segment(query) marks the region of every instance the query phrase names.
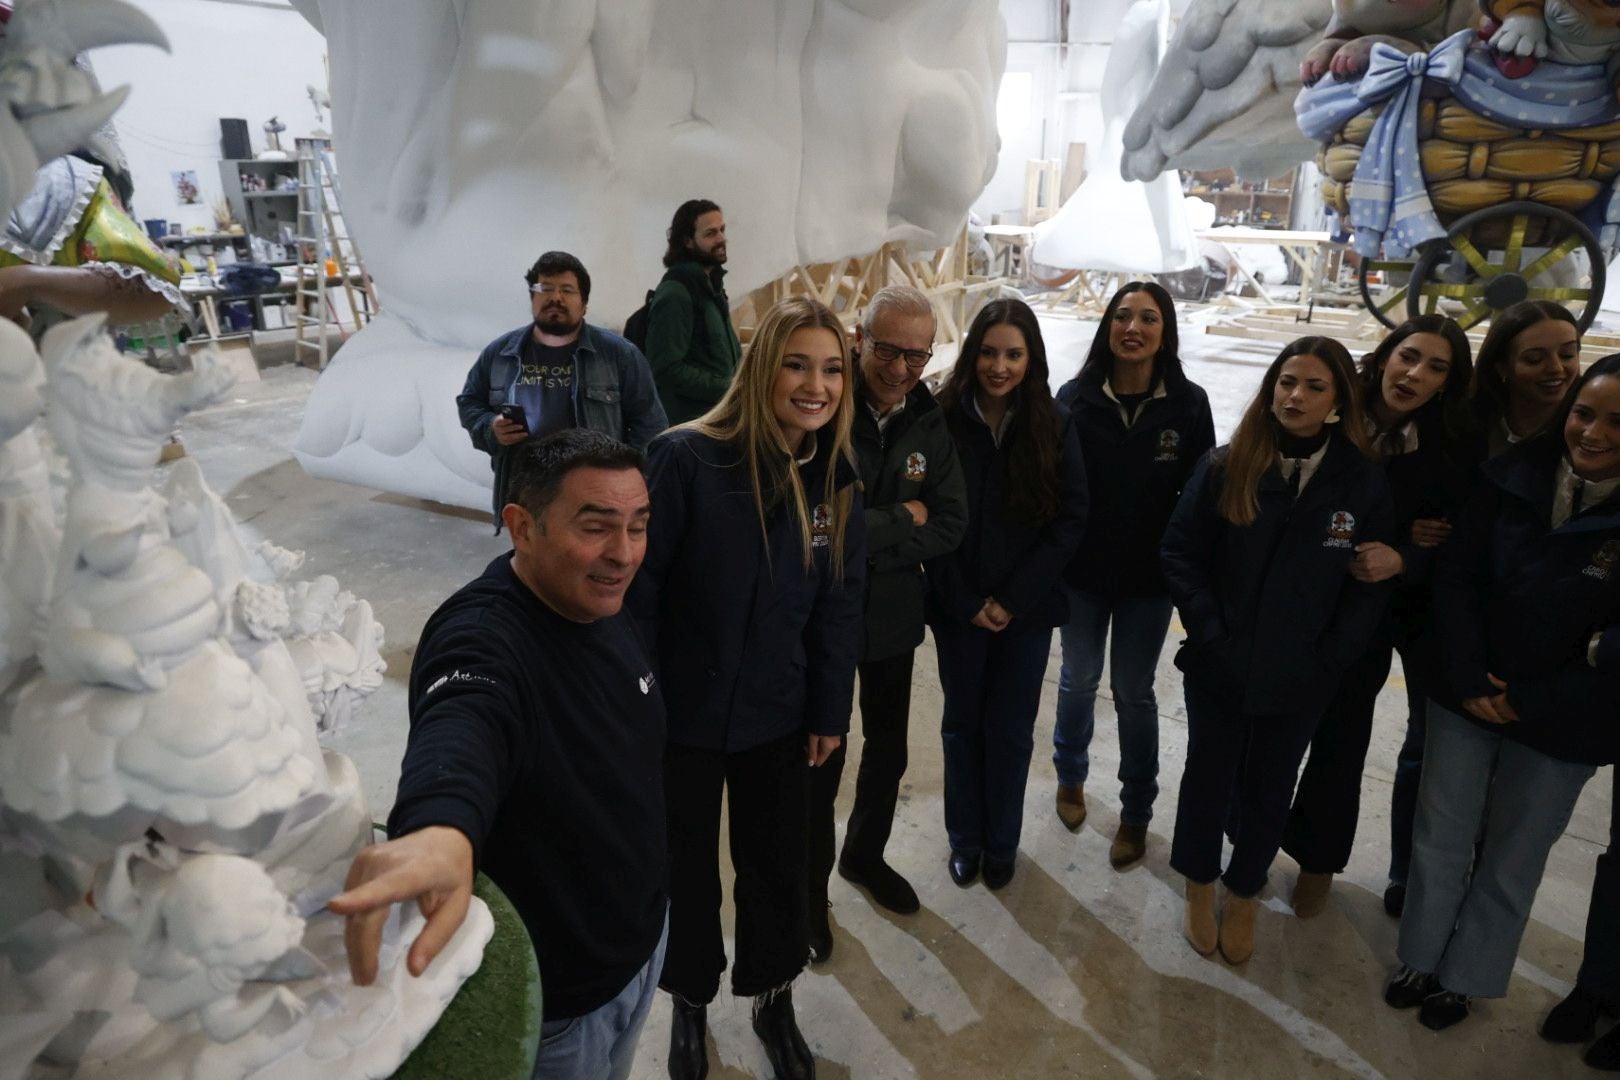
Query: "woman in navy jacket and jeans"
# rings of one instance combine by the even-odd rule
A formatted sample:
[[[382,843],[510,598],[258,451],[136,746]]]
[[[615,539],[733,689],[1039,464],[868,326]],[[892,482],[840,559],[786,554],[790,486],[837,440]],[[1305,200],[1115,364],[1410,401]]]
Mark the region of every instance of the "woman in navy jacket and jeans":
[[[1070,410],[1085,460],[1089,498],[1088,526],[1079,550],[1065,572],[1070,617],[1060,631],[1062,650],[1054,740],[1058,817],[1073,832],[1087,817],[1083,786],[1087,778],[1096,698],[1108,638],[1112,637],[1110,680],[1119,725],[1121,801],[1120,821],[1109,859],[1119,869],[1142,858],[1158,784],[1158,710],[1153,681],[1172,613],[1157,559],[1164,528],[1195,465],[1215,444],[1213,424],[1207,393],[1182,373],[1173,299],[1158,283],[1131,282],[1111,298],[1080,373],[1059,389],[1056,399]]]
[[[1385,609],[1388,585],[1361,581],[1348,573],[1358,545],[1393,539],[1391,499],[1382,469],[1370,458],[1353,362],[1343,346],[1329,338],[1307,337],[1286,346],[1270,367],[1228,446],[1213,451],[1195,470],[1166,532],[1161,554],[1165,577],[1188,636],[1175,661],[1184,674],[1189,742],[1170,862],[1187,880],[1186,937],[1198,952],[1241,964],[1252,954],[1257,901],[1281,838],[1300,761],[1337,681],[1366,647]],[[1233,857],[1222,875],[1222,828],[1235,818]],[[1222,876],[1231,895],[1218,922],[1214,881]]]
[[[718,847],[722,792],[728,793],[736,920],[732,991],[754,999],[754,1024],[777,1076],[813,1076],[814,1061],[796,1025],[789,987],[806,963],[807,768],[823,763],[847,730],[860,645],[866,541],[851,440],[855,380],[838,316],[814,301],[790,297],[766,312],[727,394],[710,412],[655,439],[648,452],[652,509],[647,557],[631,591],[633,609],[656,645],[658,676],[669,715],[665,769],[671,897],[668,950],[660,983],[674,998],[670,1053],[671,1077],[697,1077],[706,1073],[706,1004],[715,997],[727,961],[722,938]]]
[[[981,872],[990,889],[1005,886],[1013,874],[1036,717],[1053,628],[1067,619],[1060,578],[1084,531],[1086,508],[1085,474],[1078,439],[1066,411],[1052,400],[1044,345],[1034,313],[1020,300],[996,300],[985,306],[971,324],[954,369],[937,398],[947,416],[966,484],[970,523],[959,549],[925,564],[930,584],[929,621],[935,637],[944,702],[945,815],[950,847],[949,870],[955,883],[966,888]]]
[[[1436,569],[1436,609],[1446,677],[1431,692],[1411,873],[1398,950],[1402,966],[1386,990],[1386,1002],[1398,1008],[1421,1005],[1420,1019],[1428,1027],[1442,1029],[1467,1017],[1471,997],[1503,997],[1550,848],[1565,829],[1579,793],[1598,766],[1614,762],[1620,749],[1620,354],[1602,359],[1579,378],[1550,427],[1485,464],[1481,481]]]

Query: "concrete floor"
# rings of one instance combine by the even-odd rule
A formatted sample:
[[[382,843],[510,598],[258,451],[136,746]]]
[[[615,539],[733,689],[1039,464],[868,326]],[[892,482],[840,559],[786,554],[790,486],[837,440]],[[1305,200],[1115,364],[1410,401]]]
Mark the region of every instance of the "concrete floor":
[[[1286,903],[1297,868],[1285,855],[1274,866],[1253,960],[1242,969],[1196,956],[1179,936],[1181,880],[1166,864],[1187,733],[1179,676],[1166,654],[1159,671],[1162,784],[1147,859],[1124,874],[1110,869],[1106,856],[1118,809],[1116,727],[1106,686],[1099,701],[1088,822],[1077,837],[1064,830],[1050,808],[1055,781],[1049,753],[1058,666],[1055,637],[1037,730],[1017,876],[1001,893],[954,887],[946,873],[937,721],[941,700],[932,644],[919,649],[914,686],[910,764],[888,858],[918,889],[924,909],[914,917],[893,917],[834,875],[831,887],[836,944],[833,960],[803,977],[795,992],[802,1025],[825,1077],[1217,1076],[1590,1077],[1574,1049],[1550,1047],[1535,1035],[1540,1016],[1567,991],[1577,969],[1595,858],[1608,841],[1610,777],[1606,769],[1586,788],[1567,833],[1553,849],[1508,998],[1479,1004],[1468,1022],[1439,1035],[1381,1004],[1381,987],[1393,964],[1397,924],[1382,912],[1391,774],[1404,723],[1398,669],[1382,696],[1365,778],[1358,848],[1324,915],[1306,924],[1293,917]],[[405,686],[417,635],[435,605],[503,550],[484,515],[309,478],[290,453],[314,373],[286,364],[240,385],[232,400],[187,419],[184,443],[243,523],[281,545],[309,551],[304,573],[329,573],[372,604],[387,630],[388,680],[334,744],[355,759],[377,818],[391,805],[406,729]],[[1210,392],[1221,437],[1227,436],[1275,348],[1183,332],[1189,374]],[[769,1076],[769,1068],[748,1023],[748,1004],[723,994],[710,1010],[712,1077]],[[1094,324],[1050,318],[1046,329],[1055,382],[1073,374]],[[669,1009],[662,994],[640,1045],[634,1077],[663,1077]],[[853,785],[845,782],[839,817],[847,816]],[[860,747],[855,737],[845,778],[852,777]]]

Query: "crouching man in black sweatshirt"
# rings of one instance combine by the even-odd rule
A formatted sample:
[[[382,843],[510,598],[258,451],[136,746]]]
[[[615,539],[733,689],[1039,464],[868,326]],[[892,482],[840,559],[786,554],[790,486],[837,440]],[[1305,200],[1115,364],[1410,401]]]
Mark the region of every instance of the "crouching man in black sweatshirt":
[[[410,730],[387,842],[361,851],[330,910],[348,916],[346,941],[353,978],[362,986],[374,980],[383,925],[392,903],[418,899],[429,920],[407,956],[413,975],[423,971],[466,917],[475,867],[485,871],[523,916],[538,955],[545,1008],[536,1077],[626,1077],[662,969],[666,924],[666,833],[662,772],[666,712],[648,658],[621,601],[645,554],[650,505],[641,453],[598,433],[573,428],[519,449],[502,519],[515,547],[445,602],[424,626],[409,686]]]

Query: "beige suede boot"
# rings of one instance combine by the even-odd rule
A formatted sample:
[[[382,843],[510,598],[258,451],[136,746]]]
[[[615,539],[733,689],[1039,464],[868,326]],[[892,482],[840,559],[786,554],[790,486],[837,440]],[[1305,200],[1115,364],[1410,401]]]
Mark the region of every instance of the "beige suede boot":
[[[1258,897],[1243,898],[1228,892],[1221,917],[1219,931],[1219,948],[1228,962],[1237,965],[1245,963],[1251,956],[1254,948],[1256,918],[1259,905]]]
[[[1188,880],[1186,884],[1186,905],[1184,935],[1193,948],[1201,955],[1208,957],[1214,953],[1218,945],[1218,930],[1216,916],[1216,896],[1214,883],[1201,884]]]

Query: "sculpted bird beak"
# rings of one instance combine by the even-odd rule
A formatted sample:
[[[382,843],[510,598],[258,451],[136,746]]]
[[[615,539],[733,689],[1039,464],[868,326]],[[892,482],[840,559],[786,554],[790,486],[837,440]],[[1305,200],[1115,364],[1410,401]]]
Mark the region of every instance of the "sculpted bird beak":
[[[92,141],[97,131],[108,122],[128,96],[129,87],[120,87],[82,104],[35,113],[18,121],[36,150],[39,161],[49,161],[82,148]]]
[[[158,24],[142,11],[120,0],[64,0],[54,3],[20,0],[7,27],[7,38],[13,47],[24,49],[40,46],[68,60],[80,52],[104,46],[134,44],[148,44],[167,50],[170,44]]]

